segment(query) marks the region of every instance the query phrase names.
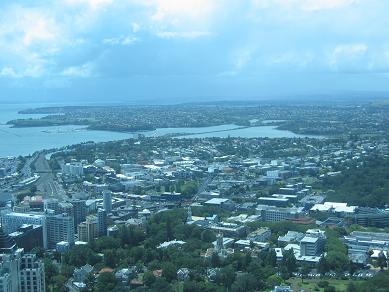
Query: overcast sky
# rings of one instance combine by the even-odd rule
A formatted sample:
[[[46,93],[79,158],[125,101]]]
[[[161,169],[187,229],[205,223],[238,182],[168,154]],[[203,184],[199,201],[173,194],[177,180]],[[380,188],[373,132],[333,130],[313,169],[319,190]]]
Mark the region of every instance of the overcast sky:
[[[133,100],[180,101],[205,99],[238,99],[262,97],[366,91],[389,91],[389,1],[383,0],[104,0],[62,0],[42,1],[0,0],[0,101],[11,100],[73,100],[104,101]]]

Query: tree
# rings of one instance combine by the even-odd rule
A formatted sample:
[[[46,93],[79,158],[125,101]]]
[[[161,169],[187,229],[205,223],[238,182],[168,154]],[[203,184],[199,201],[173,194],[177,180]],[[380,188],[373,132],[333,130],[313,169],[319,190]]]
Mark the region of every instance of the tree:
[[[44,259],[45,274],[46,282],[49,283],[51,282],[52,278],[58,274],[58,270],[56,266],[53,263],[51,259],[47,258]]]
[[[336,288],[333,286],[328,286],[324,288],[324,292],[336,292]]]
[[[168,241],[172,240],[174,237],[173,229],[172,227],[172,223],[170,217],[167,219],[166,226],[166,236]]]
[[[256,278],[252,275],[248,274],[244,274],[236,279],[236,281],[232,284],[231,289],[232,292],[243,292],[252,291],[256,290],[257,286],[257,282]]]
[[[366,287],[362,287],[361,291],[371,291],[375,290],[380,291],[387,291],[387,287],[389,287],[389,272],[387,269],[386,271],[382,271],[379,273],[378,273],[371,279],[366,282]]]
[[[119,233],[118,237],[121,241],[122,246],[124,245],[135,246],[137,245],[145,239],[145,234],[139,227],[133,226],[123,226],[119,228]]]
[[[198,185],[196,181],[189,181],[184,183],[181,188],[182,194],[186,196],[192,196],[196,193],[198,189]]]
[[[175,190],[177,193],[181,193],[182,189],[181,191],[181,185],[180,184],[176,184],[175,189]]]
[[[311,270],[310,266],[308,264],[304,263],[301,268],[301,277],[302,283],[305,282],[303,281]]]
[[[168,262],[169,263],[165,263],[162,267],[162,275],[169,283],[177,278],[177,269],[172,263]]]
[[[130,251],[130,256],[133,258],[134,262],[142,261],[142,260],[144,256],[144,252],[145,252],[143,248],[141,247],[133,247]]]
[[[266,262],[268,266],[269,265],[273,267],[275,267],[277,262],[277,259],[276,254],[274,249],[271,249],[271,250],[267,252],[266,258]]]
[[[183,292],[213,292],[220,291],[219,287],[218,287],[214,284],[209,282],[197,281],[189,280],[191,281],[185,281],[184,283]]]
[[[219,255],[215,252],[213,252],[211,258],[211,266],[214,268],[220,267],[220,260]]]
[[[57,275],[52,278],[52,279],[54,291],[63,292],[67,291],[66,287],[65,289],[65,284],[67,280],[67,278],[65,276],[61,275]]]
[[[283,279],[279,276],[276,274],[274,274],[270,276],[266,279],[266,284],[268,287],[273,288],[275,286],[279,286],[283,281]]]
[[[325,187],[335,190],[337,192],[329,193],[328,199],[334,198],[336,195],[336,199],[351,204],[375,207],[380,207],[384,205],[388,202],[389,196],[387,190],[389,186],[389,178],[387,175],[389,167],[389,159],[383,159],[372,156],[366,160],[363,164],[357,167],[355,165],[349,165],[340,175],[332,177],[326,177],[323,182]]]
[[[207,242],[212,242],[216,240],[216,237],[213,231],[209,230],[210,229],[206,229],[201,232],[201,240]]]
[[[76,246],[66,253],[64,257],[64,263],[78,267],[80,267],[88,263],[92,265],[94,265],[100,261],[101,261],[101,259],[99,255],[95,252],[88,246],[80,245],[82,246]]]
[[[115,268],[119,259],[116,255],[115,250],[108,249],[110,250],[104,250],[104,262],[105,266],[112,267],[110,268]]]
[[[38,258],[43,258],[45,253],[45,251],[43,247],[35,247],[30,251],[33,253],[35,253]]]
[[[99,238],[94,242],[95,251],[96,250],[100,252],[104,250],[111,249],[116,249],[120,247],[120,240],[112,237],[104,236]]]
[[[169,284],[165,279],[161,278],[157,278],[155,282],[152,285],[150,290],[154,292],[172,292],[173,290]]]
[[[86,287],[85,291],[93,291],[94,286],[95,282],[95,275],[94,277],[93,273],[90,273],[87,277],[85,281]]]
[[[108,272],[104,272],[104,273],[99,274],[97,278],[96,291],[101,292],[110,291],[114,289],[117,284],[117,281],[113,273]]]
[[[217,275],[216,278],[216,282],[223,285],[227,288],[230,288],[232,284],[235,280],[236,275],[234,270],[231,266],[227,266],[227,267],[221,269]]]
[[[336,271],[337,273],[341,273],[344,271],[348,270],[350,261],[349,260],[348,255],[341,252],[335,251],[329,251],[326,256],[326,260],[330,269]]]
[[[144,273],[143,280],[144,284],[148,287],[152,287],[151,286],[156,280],[156,278],[153,273],[148,271],[149,272]]]
[[[284,266],[289,277],[293,274],[292,273],[296,271],[297,269],[297,265],[296,260],[293,249],[289,249],[291,250],[285,250],[283,256],[282,262],[281,265]]]
[[[37,191],[37,187],[38,186],[34,185],[30,187],[30,192],[33,196]]]
[[[61,274],[68,278],[72,276],[73,274],[74,268],[75,267],[67,264],[62,264],[61,267]]]
[[[329,271],[329,267],[326,259],[324,256],[322,256],[319,261],[317,265],[317,269],[320,274],[323,275]]]
[[[28,194],[24,192],[21,193],[19,193],[16,195],[16,199],[18,203],[22,201],[23,201],[24,197]]]
[[[378,256],[377,260],[377,264],[380,269],[383,270],[386,266],[387,268],[387,258],[384,252],[382,251],[381,251]]]

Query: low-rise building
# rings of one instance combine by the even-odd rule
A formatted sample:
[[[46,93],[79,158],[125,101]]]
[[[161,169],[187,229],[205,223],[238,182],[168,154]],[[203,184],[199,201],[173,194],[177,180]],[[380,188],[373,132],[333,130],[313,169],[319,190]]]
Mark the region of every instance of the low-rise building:
[[[208,206],[221,208],[227,210],[232,210],[235,208],[235,204],[231,201],[229,199],[223,198],[212,198],[204,203],[205,206]]]
[[[258,205],[256,209],[256,213],[261,215],[261,217],[262,221],[271,222],[277,222],[286,220],[291,219],[296,219],[300,217],[303,213],[303,208],[297,208],[293,207],[289,208],[283,208],[265,205]]]
[[[278,244],[281,246],[288,245],[286,244],[292,243],[296,243],[300,242],[300,240],[304,238],[305,234],[300,232],[293,231],[289,231],[283,236],[279,236],[278,239]]]
[[[264,228],[260,228],[248,234],[247,239],[248,240],[252,241],[263,242],[267,241],[270,237],[271,235],[271,231],[269,228],[265,227]]]
[[[264,205],[282,207],[286,207],[289,203],[289,199],[284,197],[259,197],[258,199],[259,203]]]
[[[305,236],[301,239],[300,244],[300,256],[319,256],[323,252],[325,240],[326,238],[324,232],[324,231],[317,229],[309,229],[308,231],[307,229]]]

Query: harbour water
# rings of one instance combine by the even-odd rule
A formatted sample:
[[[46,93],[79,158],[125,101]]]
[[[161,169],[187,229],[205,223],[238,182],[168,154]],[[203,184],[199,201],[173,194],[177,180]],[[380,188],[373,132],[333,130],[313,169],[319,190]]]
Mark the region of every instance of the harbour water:
[[[45,106],[55,106],[57,105],[37,104],[0,104],[0,157],[24,155],[28,155],[40,150],[57,148],[88,141],[100,142],[120,140],[134,137],[134,133],[123,133],[107,131],[95,131],[87,130],[85,126],[66,126],[44,127],[22,128],[13,128],[6,124],[7,121],[19,118],[37,118],[41,115],[26,115],[17,114],[20,110]],[[141,133],[147,136],[177,135],[179,137],[201,138],[210,137],[238,137],[249,138],[262,137],[277,138],[286,137],[291,138],[306,137],[303,135],[299,135],[289,131],[279,130],[272,126],[246,127],[240,127],[236,125],[230,124],[210,127],[188,128],[162,128],[152,131]]]

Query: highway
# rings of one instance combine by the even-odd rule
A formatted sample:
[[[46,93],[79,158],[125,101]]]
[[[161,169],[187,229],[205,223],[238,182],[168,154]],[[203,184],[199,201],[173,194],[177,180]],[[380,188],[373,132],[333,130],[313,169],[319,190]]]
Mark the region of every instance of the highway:
[[[56,180],[55,182],[55,177],[49,164],[45,157],[45,153],[40,153],[35,161],[34,160],[35,171],[40,177],[36,184],[38,190],[43,194],[45,198],[53,197],[55,198],[62,199],[66,198],[66,194],[60,184]]]

